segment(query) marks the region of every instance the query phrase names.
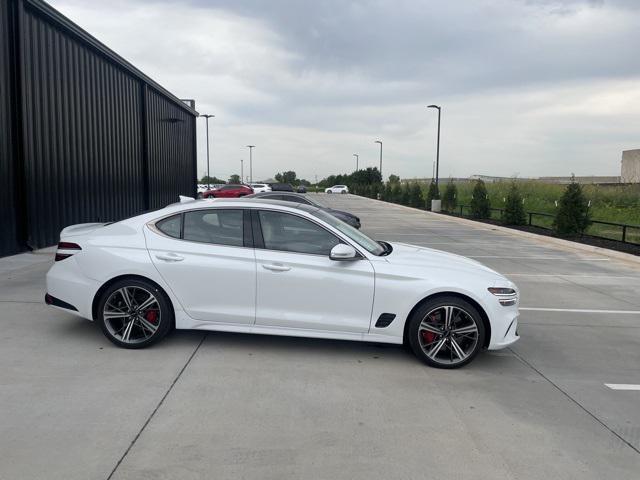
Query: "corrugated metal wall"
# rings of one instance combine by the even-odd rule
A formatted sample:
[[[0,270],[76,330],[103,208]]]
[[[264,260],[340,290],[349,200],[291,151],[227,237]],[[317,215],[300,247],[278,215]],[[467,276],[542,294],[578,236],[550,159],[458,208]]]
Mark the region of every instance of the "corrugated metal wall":
[[[20,157],[8,162],[0,162],[1,170],[19,168],[22,178],[9,172],[3,178],[10,178],[13,186],[17,178],[24,200],[25,232],[23,242],[34,249],[56,243],[61,228],[74,223],[117,220],[151,208],[157,208],[176,201],[178,194],[194,195],[196,173],[195,130],[196,113],[40,0],[0,0],[4,10],[8,3],[16,10],[13,17],[2,10],[2,23],[15,22],[18,26],[14,35],[17,62],[8,61],[0,76],[13,69],[19,84],[16,89],[19,95]],[[16,231],[9,233],[3,231],[0,246],[0,255],[11,251],[3,244],[19,237]],[[12,95],[11,89],[3,89],[0,102]],[[0,194],[11,195],[12,188],[0,188]],[[9,214],[15,215],[16,208],[9,208]],[[7,151],[3,135],[1,148]],[[8,48],[3,40],[0,51]],[[12,226],[16,224],[16,218],[9,220]],[[0,116],[0,122],[11,122]],[[0,87],[6,80],[0,77]],[[1,61],[7,56],[3,50]]]
[[[183,173],[184,165],[181,159],[191,156],[195,150],[195,118],[148,87],[146,95],[148,140],[150,209],[157,208],[176,201],[175,196],[171,196],[171,192],[178,192],[182,195],[193,196],[194,180],[197,176],[197,172],[193,168],[190,176]]]
[[[8,2],[0,0],[0,255],[7,255],[18,252],[20,248],[17,239],[15,203],[14,177],[15,173],[13,165],[15,160],[14,139],[15,131],[12,127],[12,105],[10,67],[11,60],[10,51],[10,40]]]

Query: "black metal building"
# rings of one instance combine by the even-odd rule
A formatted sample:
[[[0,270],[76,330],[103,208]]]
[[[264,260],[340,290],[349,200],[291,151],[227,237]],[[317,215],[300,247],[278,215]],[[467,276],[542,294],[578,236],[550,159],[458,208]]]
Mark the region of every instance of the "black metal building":
[[[0,0],[0,256],[56,244],[60,230],[70,224],[99,221],[113,221],[174,202],[179,194],[193,196],[195,192],[196,166],[196,112],[41,0]]]

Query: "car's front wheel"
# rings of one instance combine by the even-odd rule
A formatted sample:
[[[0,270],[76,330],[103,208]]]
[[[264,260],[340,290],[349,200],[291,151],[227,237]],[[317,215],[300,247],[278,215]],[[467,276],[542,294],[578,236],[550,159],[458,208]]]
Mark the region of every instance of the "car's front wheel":
[[[155,285],[145,280],[132,278],[118,281],[104,291],[99,301],[97,319],[106,337],[117,346],[134,349],[147,347],[163,338],[171,329],[174,319],[174,313],[166,294]]]
[[[468,302],[458,297],[452,296],[434,298],[426,302],[417,309],[409,320],[408,335],[409,343],[415,355],[428,365],[439,368],[458,368],[471,362],[479,352],[484,344],[485,330],[481,316],[475,307]]]

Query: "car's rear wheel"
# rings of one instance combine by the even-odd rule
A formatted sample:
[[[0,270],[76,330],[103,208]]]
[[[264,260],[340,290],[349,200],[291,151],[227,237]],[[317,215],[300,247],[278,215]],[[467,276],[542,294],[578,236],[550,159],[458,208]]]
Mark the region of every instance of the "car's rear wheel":
[[[145,280],[132,278],[118,281],[104,291],[99,302],[97,319],[106,337],[117,346],[134,349],[147,347],[163,338],[171,329],[174,319],[174,314],[166,294],[155,285]]]
[[[415,355],[430,366],[449,369],[462,367],[472,361],[479,352],[484,344],[485,330],[481,316],[475,307],[468,302],[458,297],[440,297],[426,302],[417,309],[409,320],[408,337],[409,343]]]

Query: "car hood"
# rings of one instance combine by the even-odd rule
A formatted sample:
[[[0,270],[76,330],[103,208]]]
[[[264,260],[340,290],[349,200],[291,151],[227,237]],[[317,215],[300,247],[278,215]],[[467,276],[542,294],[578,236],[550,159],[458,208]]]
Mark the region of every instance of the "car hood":
[[[504,279],[504,276],[475,260],[459,255],[434,249],[402,243],[388,242],[394,249],[389,255],[385,257],[391,264],[405,265],[435,269],[439,268],[451,270],[461,270],[470,273],[483,274],[493,277],[497,280]]]

